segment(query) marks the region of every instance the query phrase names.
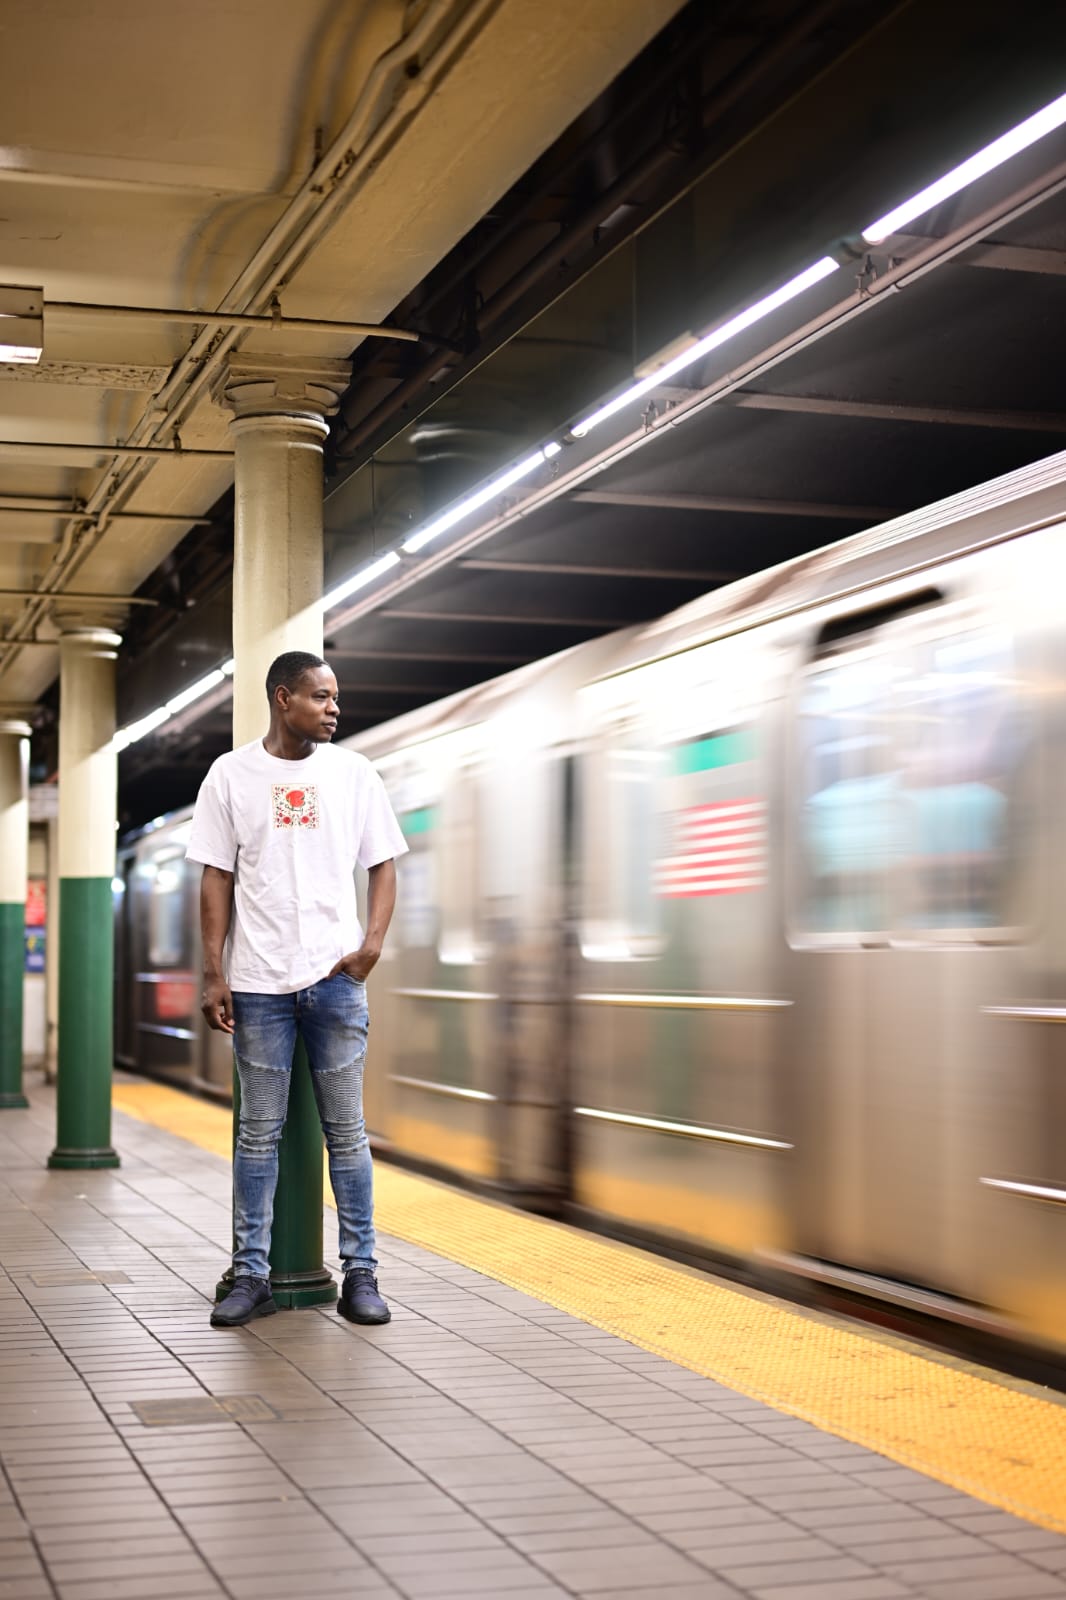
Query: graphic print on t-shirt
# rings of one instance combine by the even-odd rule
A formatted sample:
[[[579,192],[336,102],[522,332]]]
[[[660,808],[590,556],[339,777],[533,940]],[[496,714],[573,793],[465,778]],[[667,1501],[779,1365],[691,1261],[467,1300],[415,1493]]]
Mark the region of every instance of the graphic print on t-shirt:
[[[317,828],[319,824],[317,793],[317,785],[291,786],[275,783],[272,787],[273,815],[273,825],[275,829],[294,828]]]

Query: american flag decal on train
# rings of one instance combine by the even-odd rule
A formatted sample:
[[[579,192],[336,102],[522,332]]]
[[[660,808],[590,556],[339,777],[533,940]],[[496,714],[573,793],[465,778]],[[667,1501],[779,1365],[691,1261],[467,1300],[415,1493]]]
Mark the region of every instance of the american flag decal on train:
[[[676,814],[670,855],[656,862],[655,883],[658,896],[673,898],[738,893],[753,890],[765,885],[767,866],[765,801],[758,799],[739,799],[687,808]]]

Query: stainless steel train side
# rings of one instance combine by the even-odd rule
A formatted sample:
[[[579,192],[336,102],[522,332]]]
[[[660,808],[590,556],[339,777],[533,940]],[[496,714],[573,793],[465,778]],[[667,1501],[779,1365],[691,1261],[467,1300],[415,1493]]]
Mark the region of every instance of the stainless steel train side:
[[[1066,779],[1066,651],[1060,599],[1066,574],[1066,453],[698,601],[656,624],[608,637],[396,720],[350,742],[379,764],[408,838],[396,924],[372,984],[373,1033],[367,1121],[395,1149],[542,1206],[559,1202],[673,1245],[823,1278],[1063,1348],[1066,1343],[1066,1167],[1060,1131],[1066,1106],[1066,830],[1057,801]],[[138,1064],[171,1041],[157,1003],[196,971],[193,893],[181,889],[182,940],[165,935],[181,818],[137,842],[127,873]],[[187,1012],[185,1075],[217,1087],[229,1069]]]

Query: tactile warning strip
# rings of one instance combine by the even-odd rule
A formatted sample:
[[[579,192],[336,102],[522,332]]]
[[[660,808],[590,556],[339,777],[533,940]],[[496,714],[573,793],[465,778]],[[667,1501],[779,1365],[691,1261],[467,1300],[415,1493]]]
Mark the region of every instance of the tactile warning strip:
[[[382,1230],[472,1268],[649,1351],[1048,1528],[1066,1533],[1066,1407],[825,1320],[807,1317],[767,1298],[735,1290],[640,1251],[464,1194],[379,1162],[376,1175],[376,1220]],[[231,1113],[160,1085],[115,1085],[115,1107],[227,1157],[231,1149]]]

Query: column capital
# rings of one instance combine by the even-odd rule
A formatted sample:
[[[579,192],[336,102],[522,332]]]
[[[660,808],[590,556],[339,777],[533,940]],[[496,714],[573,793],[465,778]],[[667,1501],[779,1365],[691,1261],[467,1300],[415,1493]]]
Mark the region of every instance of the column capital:
[[[351,376],[351,361],[309,357],[283,357],[239,352],[230,355],[212,391],[216,402],[234,413],[236,418],[281,416],[319,419],[336,413]]]
[[[74,609],[68,614],[65,608],[57,608],[61,614],[53,613],[62,630],[58,642],[61,653],[82,653],[113,658],[122,642],[122,636],[112,628],[101,623],[98,616],[93,623],[86,623]]]
[[[29,722],[18,718],[0,716],[0,737],[10,737],[25,739],[32,737],[33,729]]]

